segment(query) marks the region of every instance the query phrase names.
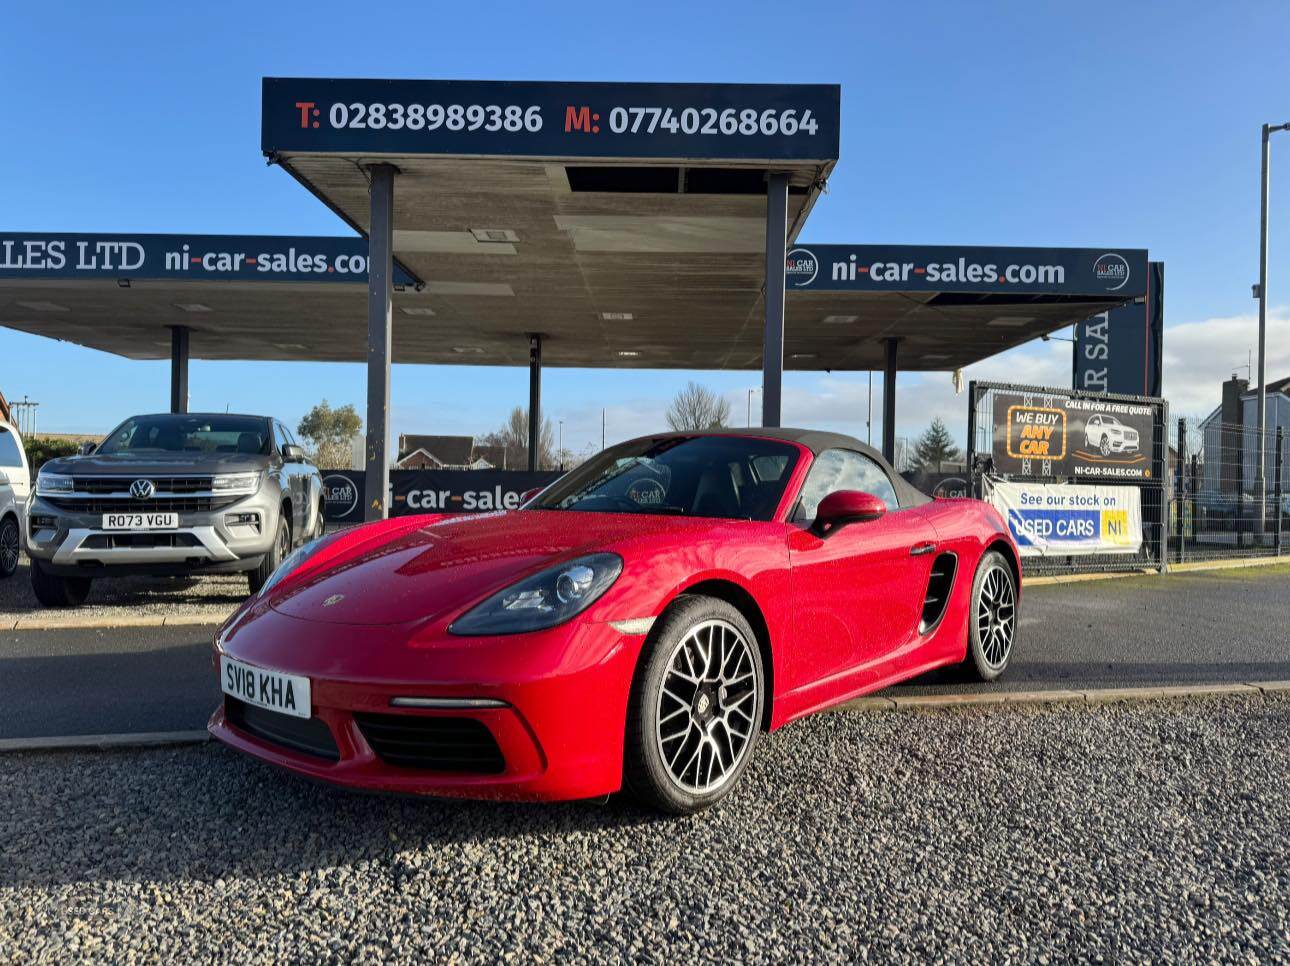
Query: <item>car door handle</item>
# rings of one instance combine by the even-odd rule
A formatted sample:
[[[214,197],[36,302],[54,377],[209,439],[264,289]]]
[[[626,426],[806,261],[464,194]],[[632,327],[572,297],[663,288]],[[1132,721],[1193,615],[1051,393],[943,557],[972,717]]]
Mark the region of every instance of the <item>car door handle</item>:
[[[936,544],[933,542],[922,542],[913,546],[910,551],[910,556],[919,556],[931,553],[936,550]]]

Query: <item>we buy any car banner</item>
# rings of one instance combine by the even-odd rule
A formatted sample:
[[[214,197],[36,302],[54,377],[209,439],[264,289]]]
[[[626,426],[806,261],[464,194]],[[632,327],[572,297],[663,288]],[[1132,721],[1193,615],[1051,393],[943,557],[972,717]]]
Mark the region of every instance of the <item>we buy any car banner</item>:
[[[1136,553],[1142,548],[1143,536],[1140,489],[1134,486],[1098,486],[1075,484],[1021,483],[987,480],[986,498],[1004,518],[1023,556],[1059,556],[1114,553]]]

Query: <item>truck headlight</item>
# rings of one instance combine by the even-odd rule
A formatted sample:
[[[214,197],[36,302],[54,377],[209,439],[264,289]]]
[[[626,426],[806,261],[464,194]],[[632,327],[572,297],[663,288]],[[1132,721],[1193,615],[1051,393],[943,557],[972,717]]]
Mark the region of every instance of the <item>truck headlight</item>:
[[[243,473],[241,474],[222,474],[213,476],[211,486],[213,492],[226,495],[251,495],[258,491],[261,484],[262,474],[258,473]]]
[[[71,476],[48,473],[42,470],[37,475],[37,493],[41,495],[58,494],[69,494],[74,491],[73,480]]]
[[[622,572],[623,558],[611,553],[596,553],[571,560],[524,579],[486,599],[454,622],[449,628],[450,633],[462,636],[478,636],[520,633],[545,629],[564,623],[584,610],[609,589]]]

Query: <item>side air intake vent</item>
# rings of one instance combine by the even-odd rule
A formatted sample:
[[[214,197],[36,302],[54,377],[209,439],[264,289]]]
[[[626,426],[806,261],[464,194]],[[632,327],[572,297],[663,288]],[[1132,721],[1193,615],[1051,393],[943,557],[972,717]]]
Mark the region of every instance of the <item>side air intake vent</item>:
[[[924,600],[919,628],[920,634],[926,634],[936,626],[944,615],[953,586],[957,567],[957,556],[952,553],[942,553],[935,558],[929,580],[928,588]]]

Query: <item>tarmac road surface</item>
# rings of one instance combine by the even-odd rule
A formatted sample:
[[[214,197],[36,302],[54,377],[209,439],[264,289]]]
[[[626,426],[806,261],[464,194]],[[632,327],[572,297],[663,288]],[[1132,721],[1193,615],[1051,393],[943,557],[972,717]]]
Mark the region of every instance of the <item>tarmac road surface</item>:
[[[1245,682],[1290,679],[1290,651],[1284,631],[1290,608],[1290,565],[1131,578],[1026,588],[1022,597],[1021,638],[1005,679],[992,685],[962,684],[950,672],[938,672],[888,691],[907,694],[999,690],[1067,689],[1196,683]],[[211,626],[0,632],[0,739],[64,735],[201,730],[220,697],[210,657]]]

